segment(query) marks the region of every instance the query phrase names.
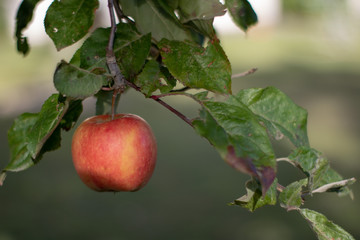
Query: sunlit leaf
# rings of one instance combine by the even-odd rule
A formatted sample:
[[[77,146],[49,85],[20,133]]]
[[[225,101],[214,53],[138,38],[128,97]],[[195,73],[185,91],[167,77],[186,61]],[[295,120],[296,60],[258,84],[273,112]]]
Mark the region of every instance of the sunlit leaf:
[[[207,139],[217,150],[222,158],[230,165],[237,170],[258,178],[262,186],[263,195],[274,181],[276,173],[276,163],[273,150],[265,128],[259,122],[257,117],[240,101],[233,96],[229,96],[226,102],[206,100],[201,102],[204,108],[201,112],[199,118],[193,120],[193,126],[199,134]]]
[[[324,215],[315,211],[308,209],[299,209],[300,214],[305,218],[315,233],[316,233],[319,240],[354,240],[356,239],[352,236],[342,228],[336,224],[327,219]]]
[[[309,146],[309,142],[307,134],[307,111],[294,103],[289,97],[279,90],[274,87],[269,87],[265,88],[254,88],[241,90],[236,96],[257,115],[266,126],[269,132],[275,139],[279,140],[286,136],[296,147]]]
[[[53,41],[58,51],[59,50],[73,44],[79,40],[87,34],[90,28],[93,24],[94,19],[95,15],[95,11],[99,6],[98,0],[67,0],[65,1],[53,1],[49,8],[48,8],[44,22],[46,32]]]
[[[5,177],[5,173],[9,171],[16,172],[24,170],[32,166],[42,159],[43,153],[54,150],[60,147],[61,137],[61,129],[69,130],[73,127],[79,116],[82,110],[82,105],[80,100],[75,101],[60,97],[59,94],[53,94],[45,101],[39,113],[25,113],[16,118],[12,126],[8,132],[8,139],[10,150],[10,161],[0,174],[2,179],[0,184],[0,186]]]
[[[53,133],[60,122],[60,121],[67,110],[68,106],[58,101],[59,96],[58,94],[54,94],[47,99],[43,105],[41,110],[36,121],[31,128],[26,137],[27,139],[27,148],[30,153],[32,158],[35,159],[39,156],[40,151],[43,147],[46,142],[50,137]],[[52,146],[48,146],[50,150],[56,149],[58,145],[53,147]]]
[[[27,138],[33,126],[38,119],[39,115],[38,113],[24,113],[17,118],[16,118],[12,126],[8,132],[8,140],[10,151],[10,161],[3,171],[21,171],[31,167],[34,163],[30,153],[27,148],[28,143]]]
[[[218,41],[211,41],[205,49],[197,45],[186,42],[163,40],[158,45],[160,48],[162,58],[167,67],[172,75],[184,85],[193,88],[203,88],[207,90],[219,93],[231,93],[231,66],[229,61]]]

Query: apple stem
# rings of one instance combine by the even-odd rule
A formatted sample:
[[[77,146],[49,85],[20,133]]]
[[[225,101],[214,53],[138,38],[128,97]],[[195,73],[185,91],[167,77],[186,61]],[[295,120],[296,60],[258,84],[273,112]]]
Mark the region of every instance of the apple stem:
[[[117,96],[120,92],[119,89],[114,89],[113,92],[112,98],[111,113],[111,119],[114,120],[116,112],[116,100]]]

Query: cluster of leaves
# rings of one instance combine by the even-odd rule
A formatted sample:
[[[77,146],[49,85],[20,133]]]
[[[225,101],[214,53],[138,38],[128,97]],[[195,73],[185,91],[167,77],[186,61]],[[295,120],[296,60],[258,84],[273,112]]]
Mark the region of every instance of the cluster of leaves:
[[[200,105],[199,117],[188,121],[198,134],[207,139],[229,165],[241,172],[248,174],[251,178],[246,184],[247,194],[235,200],[230,204],[241,206],[251,211],[265,205],[274,205],[277,201],[287,210],[297,210],[310,224],[320,239],[353,239],[351,235],[319,213],[302,207],[305,197],[322,192],[336,192],[342,195],[353,195],[347,186],[353,183],[354,179],[344,179],[332,168],[324,157],[309,145],[307,133],[307,112],[296,104],[280,90],[273,87],[244,89],[233,95],[231,89],[231,65],[217,38],[213,25],[214,18],[228,11],[237,25],[245,31],[258,20],[248,0],[226,0],[224,5],[217,0],[135,0],[131,1],[119,0],[114,2],[117,15],[119,19],[114,41],[114,54],[118,65],[129,86],[140,92],[150,99],[159,99],[166,96],[179,95],[191,98]],[[44,23],[46,31],[58,50],[66,47],[89,35],[69,62],[61,61],[55,71],[53,81],[58,93],[51,96],[44,104],[39,113],[25,113],[17,118],[8,133],[11,155],[11,160],[2,172],[0,178],[1,185],[7,171],[22,171],[37,163],[45,152],[60,147],[61,129],[68,130],[72,128],[82,111],[82,100],[93,96],[97,97],[96,114],[110,114],[112,92],[103,90],[113,87],[113,78],[107,67],[106,50],[109,40],[110,28],[98,28],[88,33],[94,21],[94,13],[99,5],[98,0],[55,0],[48,9]],[[16,31],[18,51],[25,55],[30,50],[26,38],[22,35],[22,31],[30,21],[35,7],[39,0],[23,0],[18,11]],[[277,180],[277,164],[278,160],[285,160],[304,173],[304,178],[283,187]],[[275,155],[271,140],[279,140],[286,137],[293,145],[293,152],[286,158],[278,159]],[[213,94],[222,95],[222,100],[211,97]]]

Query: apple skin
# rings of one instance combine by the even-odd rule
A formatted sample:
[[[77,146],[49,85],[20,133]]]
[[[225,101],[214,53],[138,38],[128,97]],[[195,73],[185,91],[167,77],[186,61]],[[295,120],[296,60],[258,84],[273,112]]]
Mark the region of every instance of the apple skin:
[[[157,148],[155,137],[148,123],[139,116],[131,114],[117,114],[112,121],[111,115],[100,115],[91,117],[82,122],[76,130],[73,136],[72,143],[72,157],[75,168],[80,178],[87,186],[96,191],[135,191],[141,189],[150,179],[154,170],[156,162]]]

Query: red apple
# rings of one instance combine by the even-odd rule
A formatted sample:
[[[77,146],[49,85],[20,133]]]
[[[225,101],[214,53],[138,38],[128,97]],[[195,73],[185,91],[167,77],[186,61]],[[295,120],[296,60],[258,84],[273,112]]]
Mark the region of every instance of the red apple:
[[[148,123],[139,116],[131,114],[117,114],[112,120],[110,115],[102,115],[91,117],[82,122],[73,135],[72,144],[72,157],[75,168],[82,181],[90,188],[97,191],[136,191],[143,187],[150,179],[155,168],[157,149],[156,141],[153,133]]]

